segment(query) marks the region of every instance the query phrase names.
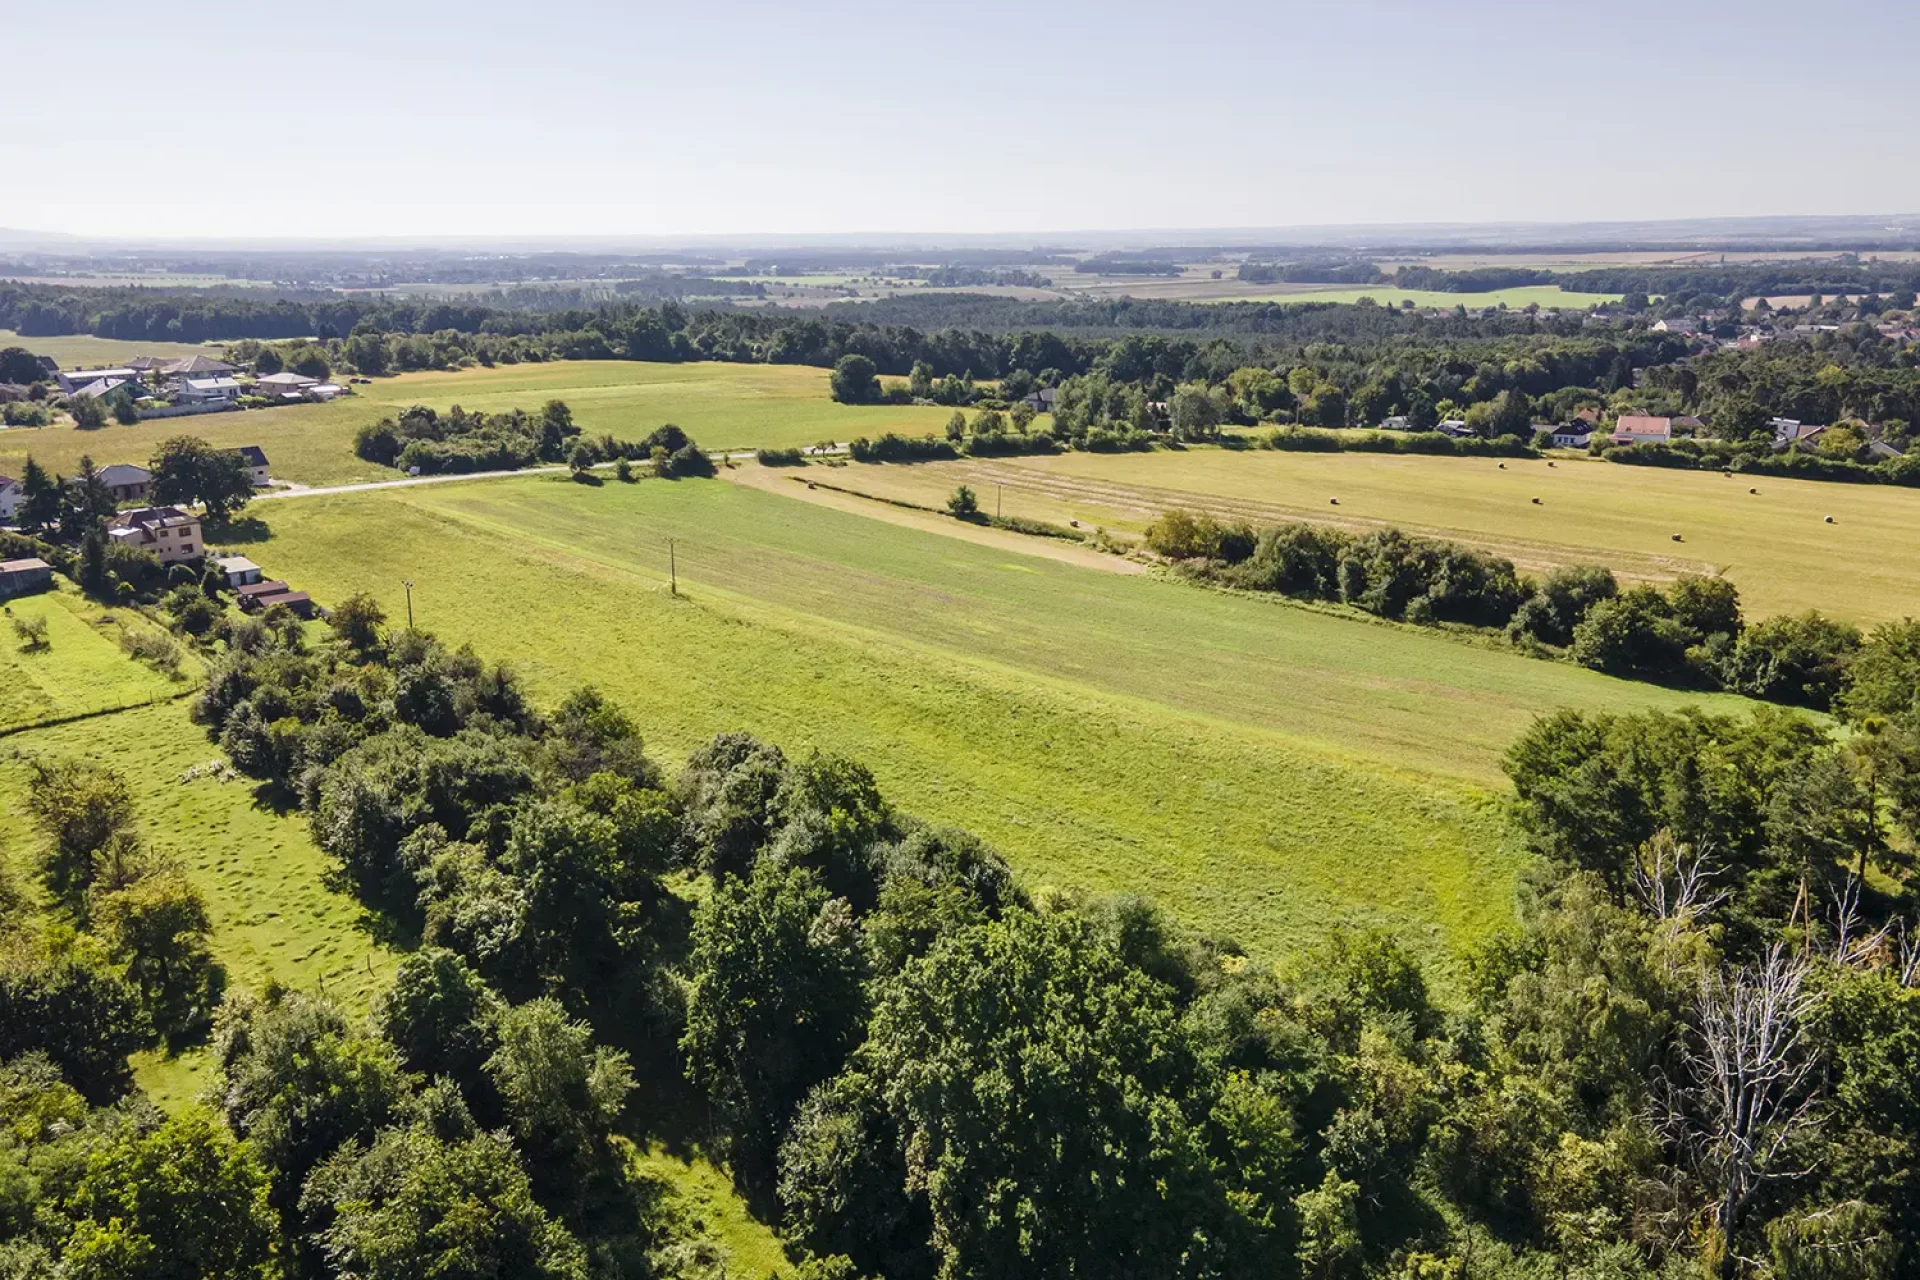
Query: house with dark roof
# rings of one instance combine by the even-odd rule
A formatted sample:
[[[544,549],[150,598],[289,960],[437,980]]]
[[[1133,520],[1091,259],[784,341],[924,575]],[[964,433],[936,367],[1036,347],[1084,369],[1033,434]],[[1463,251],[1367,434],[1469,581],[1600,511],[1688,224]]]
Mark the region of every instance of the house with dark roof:
[[[234,365],[203,355],[196,355],[168,363],[161,369],[162,374],[168,377],[183,379],[230,378],[237,370]]]
[[[0,475],[0,521],[13,521],[20,506],[25,500],[24,490],[19,481],[7,476]]]
[[[1550,440],[1554,447],[1583,449],[1588,447],[1595,429],[1591,424],[1577,418],[1573,422],[1554,427]]]
[[[248,468],[254,488],[266,487],[270,481],[268,460],[260,446],[241,446],[237,451]]]
[[[112,495],[116,502],[137,501],[145,500],[151,491],[154,476],[148,469],[134,464],[116,463],[102,468],[97,472],[98,479]]]
[[[199,518],[177,507],[150,507],[119,513],[108,526],[108,536],[117,543],[152,552],[163,566],[202,559],[205,551]]]

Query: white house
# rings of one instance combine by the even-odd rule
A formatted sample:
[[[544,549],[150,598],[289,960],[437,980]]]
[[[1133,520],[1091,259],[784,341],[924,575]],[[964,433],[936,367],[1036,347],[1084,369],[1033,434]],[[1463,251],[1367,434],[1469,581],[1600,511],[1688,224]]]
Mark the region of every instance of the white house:
[[[18,480],[0,474],[0,521],[12,521],[25,499],[24,491]]]
[[[179,400],[183,403],[206,403],[229,402],[237,400],[242,390],[238,382],[230,377],[210,377],[206,378],[188,378],[182,382],[179,393]]]
[[[1666,444],[1671,442],[1672,436],[1671,419],[1642,415],[1622,415],[1616,421],[1615,428],[1609,438],[1614,444]]]
[[[1583,449],[1589,447],[1594,429],[1590,424],[1576,419],[1574,422],[1555,427],[1550,439],[1554,447]]]

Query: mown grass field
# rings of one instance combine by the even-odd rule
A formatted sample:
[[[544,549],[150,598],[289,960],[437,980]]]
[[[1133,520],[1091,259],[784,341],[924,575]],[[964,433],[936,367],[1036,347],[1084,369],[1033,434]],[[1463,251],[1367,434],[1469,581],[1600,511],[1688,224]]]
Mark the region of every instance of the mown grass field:
[[[354,457],[352,443],[357,428],[416,404],[498,412],[518,407],[536,412],[548,399],[563,399],[588,434],[638,440],[668,421],[678,424],[706,449],[793,447],[895,431],[913,434],[941,431],[951,410],[928,407],[848,407],[828,398],[828,370],[799,366],[714,363],[662,364],[626,361],[570,361],[400,375],[354,388],[357,394],[334,402],[185,417],[81,431],[69,426],[0,431],[0,473],[17,476],[28,453],[48,468],[71,474],[86,454],[98,464],[147,461],[165,438],[191,433],[223,448],[257,444],[267,452],[275,478],[316,486],[394,479],[398,473]]]
[[[19,597],[0,604],[0,734],[44,722],[167,699],[191,688],[199,664],[183,651],[182,672],[178,681],[129,658],[119,643],[122,633],[156,629],[131,611],[102,609],[69,588]],[[45,647],[29,647],[14,630],[13,621],[44,620],[47,630]]]
[[[1518,853],[1505,841],[1498,754],[1536,714],[1562,704],[1620,708],[1679,705],[1689,698],[1459,640],[1146,578],[1103,573],[946,538],[711,480],[583,487],[554,476],[293,500],[269,512],[274,536],[255,553],[326,601],[366,588],[400,617],[409,577],[420,625],[518,666],[547,700],[590,680],[629,708],[670,763],[717,731],[747,728],[799,753],[817,745],[865,760],[904,809],[973,828],[1005,850],[1031,883],[1146,892],[1187,923],[1277,955],[1346,920],[1383,923],[1439,963],[1508,916]],[[682,597],[667,593],[666,537],[676,537]]]
[[[199,344],[159,341],[132,341],[97,337],[89,335],[69,335],[24,337],[10,330],[0,329],[0,348],[15,346],[23,347],[34,354],[51,356],[65,369],[78,366],[102,367],[143,354],[157,357],[178,358],[199,354],[210,354],[217,357],[223,348],[221,344]]]
[[[895,466],[810,467],[800,472],[875,494],[938,506],[959,482],[975,488],[986,511],[999,497],[1006,513],[1136,534],[1161,511],[1178,506],[1260,524],[1302,518],[1362,529],[1385,524],[1483,546],[1535,572],[1566,563],[1602,563],[1626,576],[1658,580],[1686,572],[1722,572],[1738,585],[1750,618],[1816,608],[1864,624],[1920,613],[1920,558],[1905,553],[1920,522],[1920,491],[1895,487],[1722,475],[1605,463],[1577,453],[1558,453],[1551,461],[1474,459],[1195,448],[1120,455],[1074,453],[1050,457]]]

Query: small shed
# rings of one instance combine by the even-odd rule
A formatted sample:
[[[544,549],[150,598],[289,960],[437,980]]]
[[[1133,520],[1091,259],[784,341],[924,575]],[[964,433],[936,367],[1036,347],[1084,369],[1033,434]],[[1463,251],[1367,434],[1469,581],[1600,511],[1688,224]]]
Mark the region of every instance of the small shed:
[[[42,559],[34,557],[0,561],[0,599],[10,598],[49,588],[52,583],[52,566]]]
[[[223,574],[229,587],[237,589],[261,583],[263,579],[263,573],[259,566],[245,556],[229,556],[216,559],[214,563]]]

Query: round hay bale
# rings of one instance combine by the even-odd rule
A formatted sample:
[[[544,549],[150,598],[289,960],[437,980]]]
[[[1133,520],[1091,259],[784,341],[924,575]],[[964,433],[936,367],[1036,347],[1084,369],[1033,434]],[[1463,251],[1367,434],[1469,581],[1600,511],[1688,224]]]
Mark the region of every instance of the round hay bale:
[[[1506,464],[1503,462],[1498,464],[1498,469],[1506,469]]]
[[[1541,505],[1541,499],[1536,496],[1530,499],[1531,504],[1536,505]]]
[[[1672,541],[1677,542],[1681,542],[1684,540],[1682,534],[1678,533],[1673,533],[1671,536]]]
[[[1828,524],[1835,524],[1835,518],[1830,515],[1824,516],[1824,522]]]
[[[1340,500],[1336,497],[1329,498],[1330,505],[1338,505]]]
[[[1749,493],[1753,495],[1757,495],[1760,491],[1755,487],[1749,487]]]

